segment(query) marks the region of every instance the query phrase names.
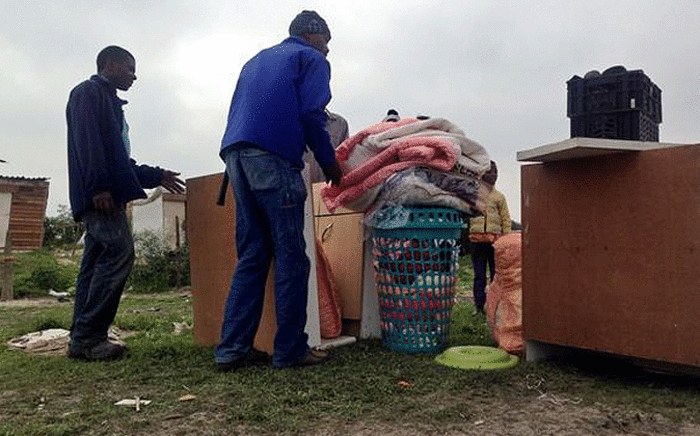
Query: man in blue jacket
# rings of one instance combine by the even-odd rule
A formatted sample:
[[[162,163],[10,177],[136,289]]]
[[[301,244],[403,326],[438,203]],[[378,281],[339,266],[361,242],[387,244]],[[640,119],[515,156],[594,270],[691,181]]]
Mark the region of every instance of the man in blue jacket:
[[[147,198],[143,188],[153,188],[161,185],[172,193],[183,193],[184,182],[177,177],[179,173],[145,165],[138,165],[130,157],[130,145],[127,125],[122,108],[127,102],[117,97],[116,90],[127,91],[136,79],[134,57],[124,48],[109,45],[97,55],[97,74],[78,85],[71,91],[66,111],[67,123],[69,190],[72,211],[75,221],[84,221],[86,229],[83,258],[76,284],[73,321],[68,357],[89,360],[108,360],[120,357],[125,352],[125,347],[107,340],[108,328],[114,320],[125,283],[134,262],[134,248],[131,230],[125,215],[125,203],[138,198]]]
[[[323,355],[310,350],[305,332],[310,262],[305,252],[304,229],[304,205],[307,193],[301,174],[304,165],[302,156],[307,146],[313,153],[328,181],[337,186],[342,177],[328,133],[325,128],[327,117],[324,109],[330,100],[330,66],[326,59],[330,32],[325,21],[314,11],[303,11],[294,18],[289,29],[290,36],[279,44],[260,52],[245,64],[240,74],[233,97],[220,153],[235,194],[237,262],[225,308],[220,341],[214,358],[222,370],[235,369],[258,357],[252,345],[262,313],[266,279],[272,258],[275,259],[275,292],[277,325],[272,362],[275,368],[323,363]]]

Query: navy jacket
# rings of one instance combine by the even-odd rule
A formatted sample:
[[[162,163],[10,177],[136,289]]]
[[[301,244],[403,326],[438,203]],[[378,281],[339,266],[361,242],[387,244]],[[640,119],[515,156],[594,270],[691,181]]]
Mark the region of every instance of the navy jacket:
[[[261,148],[279,155],[299,167],[303,167],[302,156],[308,144],[322,168],[335,163],[335,153],[325,128],[327,117],[324,109],[330,100],[330,66],[324,55],[306,42],[296,37],[289,37],[279,44],[262,51],[246,63],[241,71],[231,104],[227,124],[220,151],[223,160],[227,148],[241,142],[254,144]]]
[[[101,77],[96,75],[79,84],[71,91],[66,111],[67,123],[69,191],[71,207],[74,219],[79,222],[86,211],[94,209],[92,197],[102,191],[109,191],[116,204],[125,204],[134,199],[147,197],[143,188],[155,188],[161,184],[163,169],[138,164],[128,156],[122,137],[124,117],[122,106],[127,102],[117,97],[115,87]]]

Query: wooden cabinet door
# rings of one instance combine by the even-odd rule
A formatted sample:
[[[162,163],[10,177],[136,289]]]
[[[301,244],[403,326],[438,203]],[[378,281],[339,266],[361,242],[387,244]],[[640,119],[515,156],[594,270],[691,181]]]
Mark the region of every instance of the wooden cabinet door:
[[[362,310],[363,255],[363,234],[362,213],[354,214],[316,216],[316,235],[320,240],[329,262],[341,296],[343,318],[357,320],[361,320]]]

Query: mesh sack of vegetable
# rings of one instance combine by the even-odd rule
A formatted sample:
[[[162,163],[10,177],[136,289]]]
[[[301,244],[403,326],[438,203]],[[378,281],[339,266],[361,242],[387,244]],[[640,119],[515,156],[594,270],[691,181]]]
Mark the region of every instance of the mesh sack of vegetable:
[[[491,328],[491,332],[499,347],[512,354],[521,354],[524,349],[522,322],[522,273],[521,232],[513,232],[498,238],[493,244],[495,253],[496,273],[493,281],[487,289],[487,295],[485,309]]]

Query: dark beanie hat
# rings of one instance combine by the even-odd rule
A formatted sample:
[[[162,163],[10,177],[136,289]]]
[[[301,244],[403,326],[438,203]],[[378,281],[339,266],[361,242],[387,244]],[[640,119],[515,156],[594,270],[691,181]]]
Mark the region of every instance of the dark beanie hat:
[[[305,34],[322,34],[326,36],[329,41],[331,37],[329,29],[324,19],[319,16],[315,11],[304,10],[295,17],[291,23],[289,29],[289,34],[293,36],[299,36]]]

